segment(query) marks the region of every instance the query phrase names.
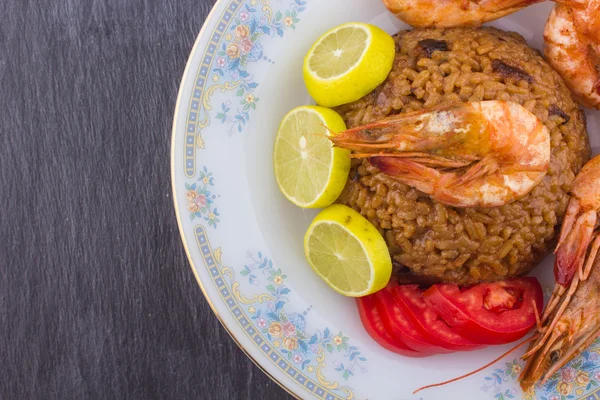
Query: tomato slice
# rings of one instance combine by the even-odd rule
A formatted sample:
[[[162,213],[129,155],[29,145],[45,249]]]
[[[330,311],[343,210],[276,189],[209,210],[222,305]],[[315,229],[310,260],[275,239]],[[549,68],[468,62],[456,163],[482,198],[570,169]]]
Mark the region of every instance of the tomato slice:
[[[407,346],[413,350],[431,355],[433,354],[450,353],[450,350],[435,345],[427,339],[423,333],[415,326],[408,315],[396,300],[392,285],[376,293],[376,297],[380,302],[376,304],[380,312],[384,326],[394,337],[399,339]]]
[[[376,305],[376,300],[375,295],[371,295],[357,299],[357,304],[361,320],[367,332],[379,345],[388,350],[401,355],[412,357],[423,357],[428,354],[419,353],[409,348],[400,341],[393,337],[386,329],[384,325],[378,308]]]
[[[499,344],[510,343],[523,337],[536,323],[535,313],[533,305],[534,301],[539,314],[543,306],[543,295],[541,286],[535,278],[527,277],[513,279],[492,283],[484,283],[462,290],[457,285],[447,284],[434,285],[424,293],[426,303],[432,307],[448,324],[463,336],[475,342],[485,344]]]
[[[452,351],[471,351],[485,347],[468,339],[458,333],[447,324],[445,322],[432,307],[428,306],[423,297],[423,291],[416,285],[407,285],[405,286],[397,286],[393,288],[396,301],[401,305],[405,312],[417,328],[421,330],[426,339],[433,344]]]

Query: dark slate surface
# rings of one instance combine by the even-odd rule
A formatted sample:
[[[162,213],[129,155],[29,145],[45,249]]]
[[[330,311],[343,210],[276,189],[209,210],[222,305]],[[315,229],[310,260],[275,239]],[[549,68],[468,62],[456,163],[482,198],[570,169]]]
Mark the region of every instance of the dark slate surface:
[[[54,0],[50,1],[0,0],[0,399],[281,399],[289,396],[247,359],[222,328],[205,301],[189,267],[178,234],[170,191],[169,149],[171,121],[179,83],[190,49],[214,0]]]

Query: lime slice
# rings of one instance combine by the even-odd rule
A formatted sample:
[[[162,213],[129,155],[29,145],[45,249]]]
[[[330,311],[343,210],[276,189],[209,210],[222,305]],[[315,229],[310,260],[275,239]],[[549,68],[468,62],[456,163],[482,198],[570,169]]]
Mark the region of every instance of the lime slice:
[[[340,132],[346,129],[344,121],[335,111],[323,107],[313,106],[303,106],[294,109],[287,114],[281,123],[276,138],[274,152],[274,169],[277,182],[281,191],[289,201],[303,208],[321,208],[330,205],[338,198],[344,187],[349,173],[350,165],[349,150],[334,147],[328,137],[333,132]]]
[[[384,239],[375,227],[366,219],[357,212],[346,206],[336,204],[327,208],[317,215],[311,224],[305,236],[304,243],[305,255],[313,270],[331,287],[342,295],[353,297],[361,297],[375,292],[384,288],[390,279],[392,270],[392,263],[388,248]]]
[[[303,68],[305,83],[310,94],[318,104],[329,107],[333,107],[358,100],[372,91],[386,79],[392,68],[395,55],[395,43],[391,36],[376,26],[363,23],[347,23],[332,29],[319,38],[306,55]]]

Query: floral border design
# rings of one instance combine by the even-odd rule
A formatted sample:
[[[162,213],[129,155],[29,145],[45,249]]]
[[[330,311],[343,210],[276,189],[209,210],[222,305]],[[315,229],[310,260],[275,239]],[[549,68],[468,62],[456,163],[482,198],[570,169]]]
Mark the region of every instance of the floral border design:
[[[239,100],[238,105],[230,100],[222,102],[214,118],[227,125],[228,134],[240,133],[248,122],[260,99],[254,95],[259,84],[248,70],[250,65],[260,61],[273,62],[263,51],[262,39],[266,37],[270,38],[283,37],[286,30],[294,30],[300,21],[299,16],[306,8],[307,0],[290,0],[287,6],[275,10],[271,4],[271,0],[232,0],[219,19],[216,28],[210,36],[210,41],[203,53],[201,65],[197,73],[187,117],[187,126],[184,144],[184,170],[187,178],[192,178],[196,172],[196,157],[197,149],[205,149],[205,143],[201,132],[211,125],[213,106],[210,99],[216,91],[225,92],[234,91]],[[212,81],[209,85],[209,76]]]
[[[543,400],[567,400],[576,399],[595,400],[600,398],[600,366],[599,362],[600,356],[599,339],[589,349],[584,351],[577,357],[556,373],[543,385],[535,388],[535,392],[523,393],[523,399],[530,400],[536,399]],[[485,383],[481,386],[481,391],[494,393],[494,399],[502,400],[515,399],[518,393],[521,393],[518,387],[517,379],[524,365],[523,361],[517,358],[510,362],[506,362],[504,368],[497,368],[484,377]],[[504,383],[508,385],[503,387]]]
[[[515,359],[511,362],[505,363],[504,369],[500,368],[497,368],[483,379],[487,382],[481,387],[481,391],[486,392],[493,391],[494,395],[494,399],[503,400],[512,399],[516,399],[517,390],[513,387],[506,389],[502,388],[502,384],[510,381],[514,383],[522,370],[523,366],[522,362],[518,359]]]
[[[249,251],[247,255],[249,261],[239,273],[248,279],[250,284],[257,286],[260,284],[260,276],[266,276],[267,283],[265,287],[267,296],[262,298],[267,300],[261,305],[258,298],[247,308],[250,317],[261,331],[285,357],[301,367],[301,369],[311,373],[318,367],[315,357],[323,353],[343,355],[343,360],[334,360],[335,370],[341,373],[343,379],[347,380],[358,371],[364,373],[368,371],[365,364],[367,360],[358,347],[349,343],[349,338],[340,331],[335,336],[328,327],[323,331],[316,331],[311,337],[306,331],[306,319],[307,311],[300,313],[295,312],[289,313],[284,309],[288,304],[288,295],[292,290],[284,284],[286,277],[281,270],[274,267],[272,261],[260,252],[256,256]],[[232,279],[233,285],[236,280]]]
[[[580,398],[580,396],[589,396],[590,392],[599,392],[600,376],[600,367],[598,364],[599,354],[600,350],[595,347],[591,347],[576,358],[551,377],[538,391],[540,400],[560,400]]]
[[[366,358],[359,352],[357,347],[349,344],[349,339],[340,333],[334,337],[327,328],[322,332],[317,330],[311,335],[306,333],[306,316],[309,310],[300,313],[284,309],[287,304],[286,296],[292,291],[284,285],[285,275],[273,267],[271,260],[261,255],[256,259],[251,251],[247,256],[263,267],[257,270],[263,270],[274,290],[246,297],[241,291],[233,269],[222,264],[222,248],[211,249],[205,228],[199,224],[195,228],[196,241],[206,267],[224,303],[240,326],[265,356],[269,357],[277,367],[292,379],[318,398],[329,400],[354,399],[354,394],[351,388],[325,378],[325,366],[329,355],[336,354],[348,359],[346,368],[338,359],[334,360],[335,370],[340,372],[345,379],[350,379],[356,369],[367,373],[366,367],[358,362],[366,362]],[[248,319],[248,313],[244,309],[253,315]],[[258,323],[261,317],[265,322]]]
[[[185,182],[186,194],[186,198],[188,202],[187,209],[190,214],[190,218],[192,221],[196,218],[204,218],[204,220],[208,222],[209,225],[216,229],[220,214],[214,204],[216,197],[209,189],[214,186],[214,178],[212,173],[204,166],[197,181],[191,184]]]
[[[247,298],[240,292],[240,282],[235,279],[235,271],[221,264],[222,249],[211,250],[205,226],[196,225],[194,233],[206,267],[224,303],[248,336],[277,368],[318,398],[329,400],[354,398],[353,389],[327,379],[325,375],[335,371],[339,373],[339,379],[349,380],[358,372],[367,373],[366,358],[343,333],[333,334],[329,328],[308,333],[306,319],[309,310],[290,312],[287,297],[291,291],[284,283],[287,277],[259,252],[257,256],[249,253],[249,261],[239,273],[255,287],[266,277],[265,292]],[[233,90],[240,103],[233,109],[232,100],[223,101],[214,119],[229,126],[228,133],[242,132],[259,100],[255,94],[258,84],[248,69],[251,64],[261,61],[274,62],[263,54],[263,38],[281,38],[287,29],[295,29],[299,14],[305,9],[306,0],[289,0],[288,5],[280,5],[275,11],[270,4],[271,0],[231,0],[224,8],[204,50],[191,96],[184,139],[184,173],[187,178],[197,178],[192,182],[185,182],[187,209],[191,220],[203,218],[212,229],[217,227],[220,215],[215,204],[218,196],[214,194],[215,178],[205,165],[197,175],[196,168],[196,149],[204,149],[202,130],[210,127],[213,106],[211,98],[217,89],[223,93]],[[206,85],[211,75],[213,84]],[[326,359],[331,366],[326,369]]]
[[[250,112],[255,109],[260,99],[255,96],[255,91],[259,85],[254,79],[253,75],[247,71],[249,63],[270,60],[263,52],[263,47],[259,40],[266,35],[272,38],[276,36],[283,37],[286,29],[296,29],[295,24],[299,22],[298,16],[305,8],[306,0],[295,0],[290,3],[289,9],[282,11],[277,11],[273,17],[268,13],[258,16],[257,0],[253,0],[244,6],[234,19],[222,44],[215,63],[216,67],[212,69],[213,73],[212,80],[217,84],[223,77],[226,81],[224,87],[236,90],[236,96],[241,98],[235,111],[232,111],[232,101],[228,100],[222,103],[220,111],[215,116],[221,123],[229,126],[227,131],[230,136],[237,132],[242,132],[243,126],[250,120]],[[204,142],[201,137],[201,128],[198,132],[197,142],[201,148]]]

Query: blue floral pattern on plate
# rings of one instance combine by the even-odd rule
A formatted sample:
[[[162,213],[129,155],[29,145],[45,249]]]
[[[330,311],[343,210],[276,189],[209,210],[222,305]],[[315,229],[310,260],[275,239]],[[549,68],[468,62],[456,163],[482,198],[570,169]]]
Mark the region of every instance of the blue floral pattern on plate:
[[[286,10],[277,10],[273,16],[273,9],[262,7],[259,11],[258,0],[254,0],[244,4],[235,17],[221,45],[211,71],[214,84],[205,91],[209,99],[216,88],[222,91],[234,91],[238,101],[227,100],[221,104],[214,118],[227,126],[228,135],[241,132],[250,119],[251,112],[255,110],[260,99],[254,95],[259,84],[248,70],[249,64],[261,61],[273,62],[263,51],[262,38],[266,36],[271,38],[282,37],[287,29],[296,29],[296,24],[300,21],[299,16],[306,8],[306,0],[293,0]],[[204,148],[204,142],[201,136],[203,126],[199,125],[197,141],[199,148]],[[205,108],[205,112],[209,114],[210,108]]]
[[[597,400],[600,396],[600,368],[598,364],[600,348],[598,348],[599,340],[597,342],[548,379],[543,385],[536,387],[535,393],[523,393],[521,397],[525,399],[552,400],[583,399]],[[523,361],[517,358],[510,362],[505,363],[504,368],[495,368],[484,377],[484,382],[481,391],[494,394],[494,399],[502,400],[513,399],[521,396],[521,391],[518,386],[517,379],[524,365]]]
[[[343,355],[343,360],[335,360],[335,370],[341,373],[343,379],[347,380],[357,372],[367,373],[366,363],[367,359],[361,354],[358,347],[349,343],[349,339],[341,332],[333,334],[328,327],[321,331],[317,331],[310,337],[306,332],[306,320],[307,312],[300,313],[294,312],[290,313],[285,310],[288,300],[287,296],[292,290],[285,285],[286,276],[280,268],[275,268],[272,261],[260,252],[255,257],[253,253],[248,253],[249,261],[239,273],[248,278],[250,284],[259,285],[261,277],[266,277],[266,293],[269,298],[262,307],[249,306],[248,311],[251,318],[276,348],[290,360],[309,372],[314,372],[316,366],[314,357],[324,352]]]
[[[191,184],[187,183],[184,185],[187,191],[186,198],[188,202],[187,209],[190,214],[190,219],[201,218],[208,222],[209,226],[216,228],[220,215],[214,204],[216,197],[218,197],[211,192],[211,187],[214,186],[214,178],[205,165],[200,173],[197,181]]]
[[[236,277],[236,271],[222,264],[223,253],[221,248],[212,249],[205,229],[201,224],[195,227],[197,243],[205,264],[225,303],[255,343],[259,344],[262,351],[269,354],[271,359],[290,376],[310,391],[328,400],[351,399],[355,397],[352,388],[326,378],[326,361],[333,357],[334,371],[338,372],[343,380],[347,381],[359,371],[363,373],[368,372],[366,365],[367,360],[342,332],[335,334],[328,328],[308,333],[307,326],[307,318],[310,310],[289,310],[288,298],[292,290],[285,285],[286,274],[274,266],[272,260],[260,253],[246,252],[249,261],[239,273],[244,279],[248,278],[254,287],[264,282],[266,286],[258,293],[242,292],[242,286]],[[240,313],[239,309],[245,309],[244,314]],[[250,324],[245,316],[249,316]]]

